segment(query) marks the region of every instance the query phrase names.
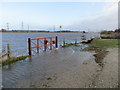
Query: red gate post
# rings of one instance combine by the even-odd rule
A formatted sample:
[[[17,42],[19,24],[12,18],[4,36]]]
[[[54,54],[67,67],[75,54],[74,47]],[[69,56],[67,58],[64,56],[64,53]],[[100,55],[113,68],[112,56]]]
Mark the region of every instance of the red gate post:
[[[39,53],[39,39],[37,39],[37,53]]]
[[[77,39],[75,39],[75,46],[77,43]]]
[[[57,36],[55,37],[56,41],[55,47],[57,48],[58,46],[58,37]]]
[[[50,39],[50,50],[52,50],[52,36]]]
[[[31,47],[31,40],[32,39],[28,38],[28,53],[31,57],[32,54]]]
[[[47,48],[46,44],[47,46],[47,41],[45,37],[44,42],[44,51],[46,51],[46,46]]]

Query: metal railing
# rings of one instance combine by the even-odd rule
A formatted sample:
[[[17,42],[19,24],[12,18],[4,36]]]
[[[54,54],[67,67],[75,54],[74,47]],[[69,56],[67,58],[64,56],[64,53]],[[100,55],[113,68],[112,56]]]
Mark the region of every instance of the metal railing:
[[[40,53],[40,49],[41,51],[44,50],[45,52],[49,45],[49,50],[52,50],[52,47],[57,47],[56,48],[58,47],[58,37],[56,36],[57,37],[52,37],[40,38],[36,38],[34,39],[28,38],[28,51],[29,55],[32,55],[32,52],[36,53]],[[44,49],[41,48],[44,47]],[[53,45],[54,45],[55,46],[53,46]],[[35,49],[35,50],[34,51],[34,49]]]

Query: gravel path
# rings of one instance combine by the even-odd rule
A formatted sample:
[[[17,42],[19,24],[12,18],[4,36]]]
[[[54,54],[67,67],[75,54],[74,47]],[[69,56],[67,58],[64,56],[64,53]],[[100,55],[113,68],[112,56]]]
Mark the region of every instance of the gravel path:
[[[95,63],[94,60],[90,60],[85,62],[81,65],[80,64],[80,68],[78,68],[75,70],[65,74],[60,77],[59,77],[54,81],[48,84],[52,87],[55,88],[114,88],[118,87],[118,49],[116,48],[113,49],[109,49],[106,51],[109,51],[107,55],[106,56],[103,61],[104,65],[103,67],[100,66]]]
[[[102,70],[98,76],[98,77],[95,82],[95,87],[100,88],[114,88],[118,87],[118,49],[116,48],[112,49],[108,49],[109,52],[107,56],[105,57],[103,62],[105,63],[105,64]]]

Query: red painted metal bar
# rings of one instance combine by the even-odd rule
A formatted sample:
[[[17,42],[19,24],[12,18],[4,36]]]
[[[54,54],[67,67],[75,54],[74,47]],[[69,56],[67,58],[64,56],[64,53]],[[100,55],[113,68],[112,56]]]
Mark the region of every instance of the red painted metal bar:
[[[54,44],[56,44],[56,43],[55,39],[53,42],[52,40],[50,44],[46,44],[39,46],[36,44],[32,42],[32,43],[36,45],[36,47],[32,47],[30,48],[35,48],[39,47],[46,46]],[[45,40],[46,40],[46,39],[45,38]]]
[[[40,48],[40,47],[47,46],[52,44],[41,45],[41,46],[31,47],[31,48],[37,48],[38,47]],[[53,44],[53,43],[52,43]]]
[[[43,39],[47,39],[54,38],[56,37],[48,37],[44,38],[40,38],[30,39],[32,40]]]
[[[52,45],[55,44],[56,49],[58,46],[57,42],[58,44],[58,40],[57,35],[56,37],[50,37],[42,38],[38,38],[34,39],[28,38],[28,43],[29,55],[32,55],[32,49],[35,48],[37,49],[37,53],[41,52],[38,50],[42,47],[44,47],[44,51],[46,51],[48,45],[49,46],[50,44],[50,50],[52,50]],[[40,44],[42,41],[40,40],[44,40],[43,41],[43,45],[40,45]],[[47,39],[51,40],[50,41],[49,45],[48,43],[47,45],[48,41]],[[33,48],[32,46],[32,42],[35,46]],[[36,40],[36,42],[33,42],[31,41]],[[54,38],[54,40],[52,39]]]
[[[32,43],[37,46],[37,44],[33,42],[32,41],[31,39],[31,43]]]

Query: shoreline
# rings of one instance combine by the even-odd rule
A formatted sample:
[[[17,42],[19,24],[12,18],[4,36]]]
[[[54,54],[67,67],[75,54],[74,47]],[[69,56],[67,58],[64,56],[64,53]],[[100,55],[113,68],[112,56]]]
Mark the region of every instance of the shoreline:
[[[81,32],[0,32],[1,33],[83,33]]]

